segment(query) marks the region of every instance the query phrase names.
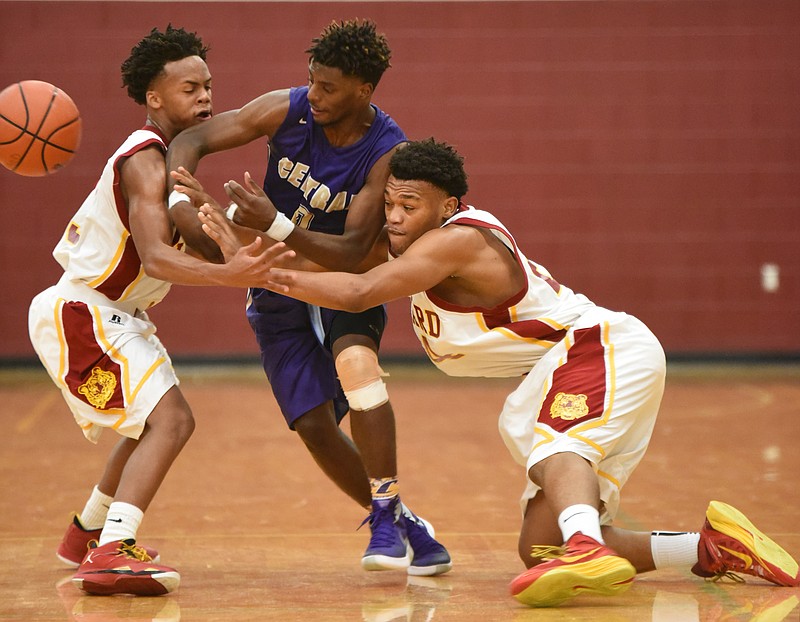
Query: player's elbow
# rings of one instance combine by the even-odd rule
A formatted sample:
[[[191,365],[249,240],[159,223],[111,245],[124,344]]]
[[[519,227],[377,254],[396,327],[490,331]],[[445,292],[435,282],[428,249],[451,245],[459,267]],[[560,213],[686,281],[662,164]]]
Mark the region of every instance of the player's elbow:
[[[145,274],[151,278],[165,281],[169,281],[171,276],[168,269],[168,262],[156,253],[152,252],[145,254],[140,254],[141,265]]]
[[[166,158],[166,167],[168,171],[176,170],[181,166],[187,168],[190,172],[194,172],[197,166],[198,161],[209,153],[206,141],[202,135],[192,132],[198,126],[191,128],[187,128],[177,135],[171,142],[167,151]]]

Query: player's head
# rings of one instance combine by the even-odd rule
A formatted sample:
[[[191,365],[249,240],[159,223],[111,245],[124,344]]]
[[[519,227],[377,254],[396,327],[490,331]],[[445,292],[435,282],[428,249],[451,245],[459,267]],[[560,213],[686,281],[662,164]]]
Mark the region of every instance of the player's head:
[[[132,49],[130,55],[122,64],[121,68],[123,85],[132,99],[138,103],[147,106],[149,115],[163,117],[161,121],[170,126],[170,130],[180,131],[211,116],[211,76],[205,61],[208,49],[196,34],[168,25],[164,33],[155,28]]]
[[[463,159],[451,145],[430,139],[408,143],[393,154],[389,163],[389,176],[384,194],[387,229],[392,252],[399,256],[415,241],[426,232],[440,227],[442,223],[456,212],[463,196],[468,190],[467,179]]]
[[[334,22],[325,29],[320,37],[312,40],[312,45],[306,52],[310,54],[308,99],[315,124],[322,126],[331,126],[355,118],[358,124],[369,109],[374,90],[384,71],[389,67],[390,51],[384,37],[376,32],[375,24],[369,21],[354,20],[340,23]]]
[[[310,55],[310,62],[332,68],[339,69],[344,76],[356,77],[375,88],[386,70],[390,67],[391,52],[385,37],[377,32],[375,23],[371,21],[350,20],[341,22],[333,22],[316,38],[312,39],[312,46],[305,51]]]
[[[399,180],[412,180],[423,181],[437,187],[446,194],[455,198],[460,202],[462,198],[468,191],[467,174],[464,168],[464,159],[451,145],[430,138],[420,141],[410,142],[393,154],[389,164],[390,175]]]

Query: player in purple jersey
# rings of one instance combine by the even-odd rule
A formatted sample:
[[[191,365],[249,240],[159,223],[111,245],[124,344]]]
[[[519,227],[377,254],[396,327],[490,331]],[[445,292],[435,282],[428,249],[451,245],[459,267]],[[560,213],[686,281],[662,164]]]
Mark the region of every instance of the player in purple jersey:
[[[191,176],[202,156],[243,145],[261,137],[269,137],[269,158],[263,192],[247,174],[244,186],[232,181],[225,188],[233,202],[227,214],[236,223],[266,232],[272,239],[285,242],[308,259],[332,270],[354,270],[368,253],[384,224],[383,196],[388,160],[405,136],[393,120],[371,102],[373,93],[392,56],[386,41],[372,22],[355,20],[329,25],[307,51],[310,56],[308,86],[267,92],[239,109],[218,115],[200,131],[183,133],[170,146],[167,165],[181,183],[170,196],[172,215],[189,244],[219,258],[219,250],[201,230],[195,203],[188,199],[195,181]],[[433,529],[401,504],[398,494],[394,416],[376,356],[386,319],[382,305],[356,314],[317,308],[267,290],[250,289],[246,313],[260,346],[263,366],[288,425],[297,432],[320,467],[342,490],[368,510],[372,538],[361,562],[366,570],[406,568],[409,574],[436,575],[451,569],[450,555],[433,537]],[[353,442],[337,425],[350,409]]]

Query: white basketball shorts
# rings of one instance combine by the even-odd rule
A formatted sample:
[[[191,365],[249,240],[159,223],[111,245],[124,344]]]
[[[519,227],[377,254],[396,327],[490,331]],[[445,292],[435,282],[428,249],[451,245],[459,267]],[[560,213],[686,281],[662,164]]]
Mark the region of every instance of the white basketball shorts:
[[[642,458],[650,439],[663,393],[666,368],[664,352],[658,340],[642,322],[630,315],[598,309],[585,315],[568,332],[565,338],[544,355],[515,391],[506,400],[499,422],[501,436],[515,460],[526,468],[526,475],[531,466],[554,454],[568,452],[580,455],[593,465],[600,485],[600,495],[605,507],[603,522],[610,522],[618,511],[620,490]],[[523,512],[540,488],[528,479],[521,501]]]
[[[144,312],[124,307],[96,304],[96,297],[89,303],[66,298],[57,284],[33,298],[29,311],[29,335],[35,350],[54,382],[60,389],[79,426],[90,441],[96,442],[104,428],[111,428],[124,436],[136,439],[141,435],[147,418],[168,390],[179,383],[167,352],[155,334],[156,328]]]

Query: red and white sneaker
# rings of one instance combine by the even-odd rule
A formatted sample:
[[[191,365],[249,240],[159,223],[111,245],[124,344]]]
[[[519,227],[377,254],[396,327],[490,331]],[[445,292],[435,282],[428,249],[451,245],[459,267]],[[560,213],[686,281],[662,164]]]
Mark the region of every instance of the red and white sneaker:
[[[637,572],[629,561],[619,556],[612,550],[593,539],[578,532],[571,537],[563,547],[534,547],[532,555],[547,560],[527,570],[514,579],[511,584],[511,595],[519,601],[529,606],[540,607],[556,606],[581,593],[587,593],[610,596],[622,593],[630,586]]]
[[[793,587],[800,586],[799,565],[786,551],[755,527],[741,512],[729,505],[718,501],[711,501],[707,510],[705,522],[701,530],[698,548],[699,561],[692,569],[693,573],[699,576],[716,580],[732,573],[742,573],[762,578],[780,586]]]
[[[180,575],[175,569],[153,563],[144,549],[135,545],[135,540],[114,541],[99,547],[96,542],[90,543],[90,547],[77,572],[72,579],[73,584],[86,593],[99,595],[122,594],[131,594],[145,596],[161,595],[174,591],[180,583]]]
[[[58,558],[66,565],[73,568],[78,568],[86,555],[90,542],[99,540],[102,529],[87,530],[83,527],[78,516],[75,515],[72,522],[66,531],[58,547],[56,554]],[[158,551],[148,547],[142,547],[153,561],[158,562],[160,558]]]

